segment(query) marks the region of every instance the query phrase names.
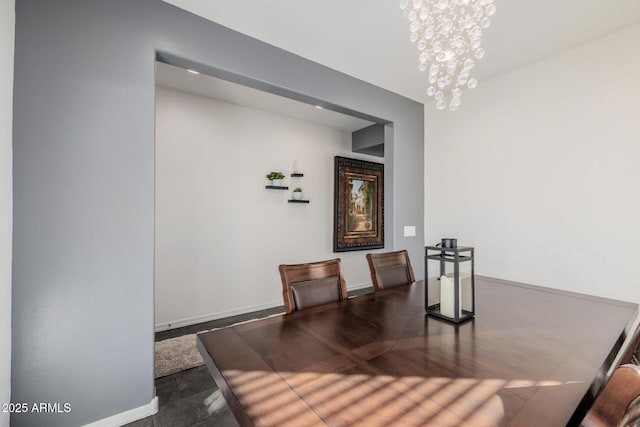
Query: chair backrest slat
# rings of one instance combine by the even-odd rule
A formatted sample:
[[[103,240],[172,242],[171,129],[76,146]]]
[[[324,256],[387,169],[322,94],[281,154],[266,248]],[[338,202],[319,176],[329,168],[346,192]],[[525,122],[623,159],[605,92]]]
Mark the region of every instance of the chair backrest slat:
[[[607,382],[582,422],[580,426],[587,427],[592,427],[627,426],[636,425],[637,419],[640,415],[637,398],[640,396],[640,367],[632,364],[625,364],[615,369],[611,377]],[[636,418],[634,421],[629,418]]]
[[[413,283],[415,280],[412,267],[406,250],[392,252],[369,254],[366,255],[370,270],[373,286],[376,291],[387,288]]]

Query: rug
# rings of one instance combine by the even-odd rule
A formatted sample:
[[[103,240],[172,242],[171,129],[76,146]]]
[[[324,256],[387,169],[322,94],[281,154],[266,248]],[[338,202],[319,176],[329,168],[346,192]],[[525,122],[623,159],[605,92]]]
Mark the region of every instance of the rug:
[[[205,364],[196,347],[196,334],[190,334],[161,341],[155,343],[155,378],[161,377],[199,366]]]
[[[196,334],[189,334],[178,337],[155,342],[155,378],[162,377],[196,367],[205,364],[196,347]],[[276,313],[267,316],[238,322],[232,324],[224,327],[200,331],[199,333],[217,330],[253,322],[283,315],[283,313]]]

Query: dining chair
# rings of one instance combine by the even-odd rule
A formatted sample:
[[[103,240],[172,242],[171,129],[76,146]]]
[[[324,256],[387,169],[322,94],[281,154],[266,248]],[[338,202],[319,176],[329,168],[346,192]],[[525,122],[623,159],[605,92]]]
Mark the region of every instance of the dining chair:
[[[282,291],[286,314],[335,301],[347,300],[347,288],[341,269],[341,261],[339,258],[330,260],[299,264],[293,264],[289,265],[283,264],[279,266],[283,289]]]
[[[622,364],[631,364],[640,365],[640,326],[638,326],[634,332],[634,333],[629,341],[629,343],[625,350],[619,363]]]
[[[383,253],[367,254],[366,258],[368,262],[373,285],[375,291],[413,283],[415,281],[412,267],[406,250]]]
[[[584,427],[636,426],[640,416],[640,366],[629,364],[624,364],[615,369],[611,377],[595,400],[581,424]]]

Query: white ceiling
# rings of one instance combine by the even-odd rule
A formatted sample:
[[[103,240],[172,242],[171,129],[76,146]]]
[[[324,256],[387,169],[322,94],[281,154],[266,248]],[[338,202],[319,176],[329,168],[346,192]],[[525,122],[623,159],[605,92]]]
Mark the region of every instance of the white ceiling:
[[[417,70],[418,56],[416,46],[408,41],[408,22],[402,17],[398,0],[328,0],[312,1],[290,0],[164,0],[167,2],[225,26],[355,77],[421,102],[426,102],[426,76]],[[630,26],[640,23],[640,0],[495,0],[497,11],[491,26],[484,34],[483,45],[487,52],[474,71],[480,82],[605,35]]]

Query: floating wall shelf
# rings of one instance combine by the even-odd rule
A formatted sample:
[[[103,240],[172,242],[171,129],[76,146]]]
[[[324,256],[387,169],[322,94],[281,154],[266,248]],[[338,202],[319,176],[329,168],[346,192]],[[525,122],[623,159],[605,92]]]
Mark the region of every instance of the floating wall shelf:
[[[283,190],[287,190],[290,188],[286,186],[278,186],[266,185],[265,187],[266,189]]]
[[[304,174],[299,172],[294,172],[290,174],[290,175],[292,179],[291,182],[292,187],[295,189],[302,187],[302,179],[304,176]],[[301,199],[289,199],[288,202],[291,203],[307,203],[311,202],[309,200]],[[298,194],[296,193],[294,192],[294,194]],[[295,164],[294,167],[295,169]]]

